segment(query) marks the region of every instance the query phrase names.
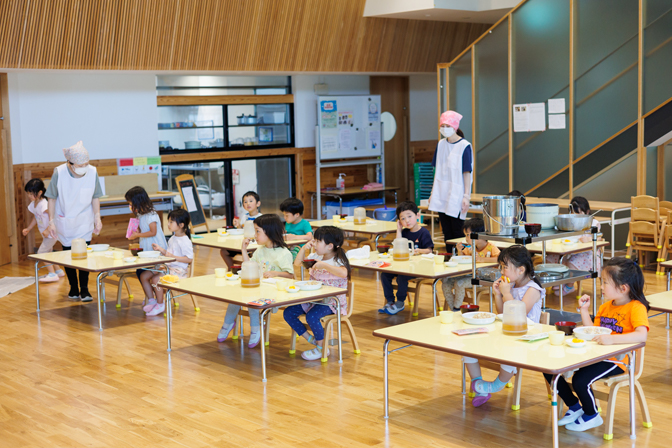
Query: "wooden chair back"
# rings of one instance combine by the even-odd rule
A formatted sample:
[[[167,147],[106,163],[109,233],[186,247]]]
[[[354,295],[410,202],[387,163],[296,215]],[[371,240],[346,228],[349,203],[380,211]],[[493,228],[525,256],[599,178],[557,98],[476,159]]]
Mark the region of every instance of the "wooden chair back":
[[[631,238],[631,248],[634,250],[658,250],[658,227],[657,223],[643,221],[629,222]]]
[[[636,350],[635,371],[635,381],[638,381],[643,371],[644,361],[644,348]],[[627,371],[625,373],[606,378],[603,383],[604,385],[609,386],[618,382],[629,381],[629,375]]]
[[[660,223],[660,215],[658,209],[644,208],[635,208],[637,209],[632,209],[631,214],[631,221],[638,221],[636,222],[642,221],[656,223]]]
[[[660,209],[659,208],[659,201],[657,197],[650,196],[646,195],[641,195],[637,196],[631,196],[631,205],[633,209],[638,208],[648,208],[656,210]]]

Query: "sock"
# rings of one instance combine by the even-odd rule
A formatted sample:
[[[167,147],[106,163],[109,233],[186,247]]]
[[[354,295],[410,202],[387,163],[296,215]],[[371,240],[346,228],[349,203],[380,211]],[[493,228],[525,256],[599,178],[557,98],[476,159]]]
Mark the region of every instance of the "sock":
[[[501,381],[498,377],[492,382],[488,382],[481,380],[474,384],[474,388],[477,393],[485,394],[483,393],[493,393],[501,391],[505,387],[506,383]]]
[[[580,402],[577,402],[575,405],[571,406],[569,406],[569,411],[576,412],[582,409]]]
[[[597,416],[599,414],[597,413],[596,413],[592,415],[588,415],[584,413],[582,417],[584,422],[587,422],[591,420]]]

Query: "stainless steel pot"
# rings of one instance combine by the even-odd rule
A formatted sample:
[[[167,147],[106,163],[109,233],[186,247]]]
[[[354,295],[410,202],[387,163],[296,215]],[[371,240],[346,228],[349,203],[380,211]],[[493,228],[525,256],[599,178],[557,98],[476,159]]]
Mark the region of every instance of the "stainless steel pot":
[[[561,231],[577,231],[588,230],[591,226],[592,221],[594,216],[602,210],[600,210],[590,215],[568,214],[559,215],[555,217],[557,229]]]
[[[483,198],[483,214],[486,233],[493,235],[513,235],[517,233],[522,217],[521,197],[515,196],[488,196]]]

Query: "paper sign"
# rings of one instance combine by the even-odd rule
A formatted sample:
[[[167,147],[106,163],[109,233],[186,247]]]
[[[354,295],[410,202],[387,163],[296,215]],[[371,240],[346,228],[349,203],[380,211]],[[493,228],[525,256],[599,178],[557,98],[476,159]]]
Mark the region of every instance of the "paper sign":
[[[515,104],[513,107],[513,112],[514,132],[527,132],[544,131],[546,128],[545,103],[528,103],[526,104]]]
[[[368,106],[368,121],[371,123],[375,123],[379,121],[379,113],[378,104],[374,102],[370,102]]]
[[[351,132],[349,128],[344,128],[339,130],[339,142],[338,146],[340,151],[349,151],[351,148]]]
[[[160,165],[161,163],[161,158],[160,156],[158,157],[148,157],[147,160],[147,164],[150,165]]]
[[[380,132],[378,131],[369,131],[370,148],[373,149],[379,149],[380,147]]]
[[[321,141],[320,148],[322,153],[335,152],[338,150],[338,141],[336,136],[325,135],[321,137]]]
[[[133,165],[136,166],[147,165],[147,157],[138,157],[133,159]]]
[[[133,159],[131,158],[122,158],[124,159],[119,159],[119,166],[133,166]]]
[[[566,127],[566,118],[565,120],[566,115],[564,114],[549,114],[548,119],[549,117],[549,129],[565,129]]]
[[[320,105],[321,107],[321,116],[322,128],[326,129],[337,128],[337,105],[336,101],[322,101]]]
[[[197,207],[195,203],[194,196],[194,191],[193,187],[184,187],[182,190],[187,210],[190,213],[195,212],[197,211]]]
[[[548,114],[563,114],[566,112],[565,99],[563,98],[556,99],[548,99]],[[550,129],[550,124],[549,127]]]
[[[338,115],[338,125],[341,126],[352,126],[353,124],[353,113],[351,112],[340,112],[339,110]]]

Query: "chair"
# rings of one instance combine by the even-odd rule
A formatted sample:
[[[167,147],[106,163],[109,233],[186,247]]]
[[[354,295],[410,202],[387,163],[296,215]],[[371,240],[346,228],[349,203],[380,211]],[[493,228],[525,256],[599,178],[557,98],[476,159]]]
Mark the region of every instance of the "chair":
[[[609,388],[608,392],[595,389],[595,384],[593,384],[593,393],[596,399],[604,400],[608,401],[605,419],[606,423],[603,438],[607,440],[613,440],[613,429],[614,413],[618,390],[622,386],[629,386],[629,373],[625,373],[607,378],[601,382],[603,385]],[[652,428],[652,423],[646,400],[639,379],[643,371],[644,359],[644,348],[637,350],[635,370],[635,394],[638,401],[644,419],[643,426],[647,428]],[[559,415],[562,415],[562,408],[563,404],[561,400],[558,407]]]
[[[629,224],[629,240],[626,258],[631,258],[632,250],[637,250],[640,264],[643,268],[645,264],[642,257],[642,252],[657,252],[656,260],[660,259],[660,252],[662,248],[662,237],[660,229],[660,221],[659,214],[657,209],[642,208],[632,209],[632,220]]]
[[[669,224],[670,221],[666,221],[669,223],[665,225],[662,231],[662,247],[659,259],[657,259],[659,268],[657,274],[661,275],[665,275],[665,268],[660,266],[660,263],[666,261],[670,252],[672,252],[672,224]],[[669,213],[672,214],[672,212]]]
[[[419,310],[419,301],[420,289],[423,284],[429,285],[433,281],[432,279],[418,278],[409,279],[409,286],[408,291],[409,295],[409,299],[408,303],[411,308],[412,306],[412,316],[417,318]],[[439,299],[437,293],[436,305],[438,310],[443,310],[443,308],[439,307]],[[393,283],[393,290],[397,290],[399,286],[395,283]],[[410,301],[410,293],[414,293],[414,299]],[[415,284],[415,286],[411,286],[411,284]]]
[[[249,311],[246,307],[242,307],[239,313],[238,318],[236,321],[236,325],[239,331],[237,333],[235,327],[233,330],[232,340],[237,340],[238,338],[243,336],[243,331],[244,327],[243,322],[243,317],[245,316],[249,317]],[[270,320],[272,312],[267,312],[265,319],[265,346],[270,346]]]
[[[341,324],[346,324],[348,330],[354,347],[354,354],[361,354],[354,330],[354,329],[350,321],[350,318],[354,309],[354,282],[349,282],[347,289],[347,313],[345,316],[341,315]],[[325,355],[328,347],[327,336],[334,324],[338,322],[338,317],[333,313],[322,318],[321,321],[324,326],[325,340],[323,341],[321,362],[325,363],[329,360]],[[296,341],[299,336],[295,331],[292,331],[290,343],[290,347],[289,354],[296,354]]]
[[[514,383],[508,382],[505,388],[513,388],[514,403],[511,407],[512,410],[516,411],[520,409],[520,400],[522,384],[522,377],[523,369],[518,368],[514,378]],[[493,370],[499,372],[501,367],[499,363],[488,361],[479,360],[479,364],[482,370],[483,369]],[[462,359],[462,393],[466,394],[466,367],[464,362]],[[550,314],[546,312],[542,312],[540,316],[540,324],[549,325],[550,319]],[[466,395],[471,398],[475,397],[475,393],[470,392]],[[550,397],[550,387],[547,383],[547,389],[549,392],[549,399]]]

